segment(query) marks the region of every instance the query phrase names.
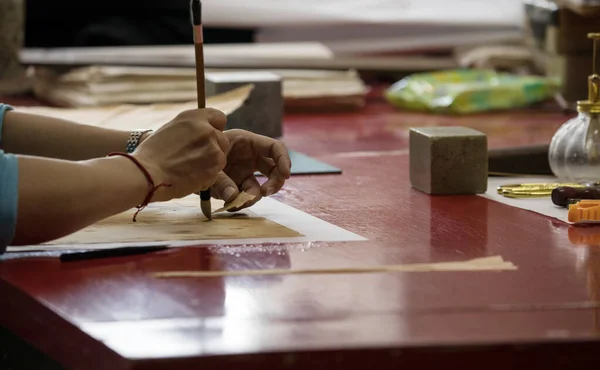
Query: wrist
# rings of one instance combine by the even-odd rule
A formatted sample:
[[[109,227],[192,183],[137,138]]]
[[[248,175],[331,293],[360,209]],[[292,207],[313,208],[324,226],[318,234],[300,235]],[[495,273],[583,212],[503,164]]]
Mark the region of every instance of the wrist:
[[[155,197],[155,194],[157,190],[163,187],[170,187],[172,184],[164,183],[156,183],[150,172],[142,162],[132,155],[127,153],[119,152],[112,152],[114,153],[109,153],[108,157],[116,156],[128,159],[129,162],[136,166],[139,171],[137,172],[141,172],[145,179],[147,184],[148,188],[146,195],[142,203],[137,206],[138,210],[133,216],[133,220],[135,223],[137,214],[151,202],[152,202]]]
[[[114,156],[116,157],[107,157],[94,159],[86,161],[88,165],[92,167],[106,187],[112,190],[111,191],[121,204],[126,204],[128,208],[132,208],[142,203],[148,193],[148,182],[142,172],[127,158]]]
[[[125,196],[131,204],[132,207],[142,204],[147,196],[149,188],[148,181],[144,174],[132,161],[125,157],[117,156],[101,158],[99,161],[102,161],[102,165],[109,169],[112,176],[119,180],[120,186],[119,192]]]
[[[146,153],[136,151],[135,153],[131,153],[130,156],[141,165],[150,177],[155,186],[157,186],[160,184],[169,183],[169,179],[165,175],[158,165],[156,165],[156,161],[149,159]],[[144,170],[143,172],[138,166],[137,170],[143,174]],[[133,165],[135,165],[130,158],[129,160]],[[127,158],[122,157],[126,160]]]

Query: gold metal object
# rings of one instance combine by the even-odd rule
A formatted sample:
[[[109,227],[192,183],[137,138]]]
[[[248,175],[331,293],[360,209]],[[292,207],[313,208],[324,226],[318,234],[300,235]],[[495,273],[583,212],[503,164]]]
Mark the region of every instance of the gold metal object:
[[[577,101],[577,108],[578,112],[593,113],[600,113],[600,77],[597,73],[597,41],[600,40],[600,33],[590,33],[587,37],[593,40],[593,61],[592,74],[588,78],[588,100],[582,101]]]
[[[499,186],[497,189],[497,193],[509,198],[534,198],[549,197],[555,188],[565,186],[576,188],[584,188],[585,185],[574,183],[526,183],[522,184],[510,184]]]
[[[518,199],[527,198],[545,198],[550,196],[552,192],[541,192],[523,193],[510,192],[506,193],[501,194],[508,198],[520,198]]]

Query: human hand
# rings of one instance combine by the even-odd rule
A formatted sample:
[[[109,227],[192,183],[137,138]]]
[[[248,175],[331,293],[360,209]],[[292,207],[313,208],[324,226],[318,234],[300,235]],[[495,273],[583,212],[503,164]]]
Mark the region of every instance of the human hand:
[[[230,148],[227,158],[227,164],[223,171],[218,174],[217,179],[211,188],[211,194],[215,197],[223,200],[227,203],[235,199],[242,190],[257,197],[246,203],[240,208],[230,210],[235,211],[244,208],[249,207],[257,202],[264,196],[268,196],[277,193],[282,187],[291,174],[291,161],[287,150],[283,143],[274,139],[243,130],[236,129],[223,132],[230,144]],[[267,177],[267,181],[261,186],[253,174],[258,171]]]
[[[145,166],[152,176],[155,186],[164,183],[172,185],[170,187],[159,187],[151,201],[164,201],[185,196],[208,188],[216,182],[218,173],[225,168],[229,146],[228,140],[222,132],[226,123],[226,117],[222,112],[212,109],[196,109],[182,112],[172,120],[155,131],[140,143],[132,155]]]

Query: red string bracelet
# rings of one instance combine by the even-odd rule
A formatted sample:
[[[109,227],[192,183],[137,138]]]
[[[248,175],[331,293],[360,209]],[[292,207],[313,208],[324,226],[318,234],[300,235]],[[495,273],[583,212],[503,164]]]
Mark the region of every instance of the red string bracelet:
[[[133,217],[133,222],[136,222],[136,218],[138,213],[146,207],[150,202],[154,194],[160,186],[166,186],[170,188],[171,184],[162,183],[157,186],[155,186],[154,182],[150,174],[146,169],[136,158],[131,155],[127,153],[119,152],[111,152],[106,156],[122,156],[127,158],[131,160],[142,172],[147,179],[149,188],[148,193],[142,204],[135,207],[139,209],[135,213]]]

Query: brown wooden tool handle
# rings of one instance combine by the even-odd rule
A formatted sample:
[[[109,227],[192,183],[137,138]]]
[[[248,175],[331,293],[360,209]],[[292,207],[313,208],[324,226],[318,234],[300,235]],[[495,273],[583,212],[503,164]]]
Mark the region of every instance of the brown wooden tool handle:
[[[563,186],[565,187],[559,187],[553,190],[551,195],[552,201],[556,206],[566,207],[568,203],[569,199],[600,199],[600,189],[596,188],[577,188],[569,187]]]
[[[521,174],[544,175],[553,175],[550,167],[548,157],[549,145],[538,145],[536,146],[530,146],[510,148],[492,149],[488,150],[488,172]]]

